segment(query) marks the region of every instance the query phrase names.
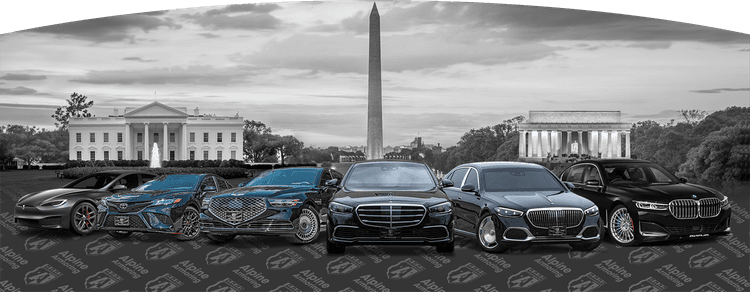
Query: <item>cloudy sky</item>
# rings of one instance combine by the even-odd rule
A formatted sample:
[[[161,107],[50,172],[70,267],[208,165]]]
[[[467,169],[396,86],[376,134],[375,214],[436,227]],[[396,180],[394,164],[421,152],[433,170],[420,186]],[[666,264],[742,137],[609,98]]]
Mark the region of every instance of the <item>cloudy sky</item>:
[[[408,144],[418,133],[426,142],[452,146],[469,129],[492,125],[532,110],[621,110],[625,123],[643,120],[670,121],[680,109],[720,110],[730,106],[750,106],[750,35],[683,23],[587,11],[494,4],[427,2],[378,2],[382,27],[384,145]],[[372,2],[285,2],[189,8],[95,19],[55,25],[0,35],[0,119],[2,124],[22,124],[53,128],[52,112],[73,92],[83,93],[96,103],[92,113],[104,117],[115,107],[141,106],[156,100],[171,106],[198,108],[204,113],[241,116],[266,123],[277,133],[295,135],[307,145],[324,146],[364,145],[366,141],[368,22]]]

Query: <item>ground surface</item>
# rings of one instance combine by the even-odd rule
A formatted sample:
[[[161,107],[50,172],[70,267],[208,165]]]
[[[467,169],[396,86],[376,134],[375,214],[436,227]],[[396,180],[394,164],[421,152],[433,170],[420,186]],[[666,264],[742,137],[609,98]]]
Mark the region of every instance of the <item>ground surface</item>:
[[[291,244],[279,237],[242,236],[227,244],[219,245],[210,242],[203,237],[193,242],[180,242],[168,235],[154,234],[135,234],[127,239],[115,240],[102,231],[85,237],[78,237],[64,231],[26,229],[13,224],[13,206],[19,197],[31,192],[58,187],[71,180],[56,178],[54,171],[46,170],[0,171],[0,291],[80,291],[89,290],[112,291],[327,291],[505,291],[512,290],[593,291],[746,291],[750,289],[748,270],[748,199],[749,188],[727,191],[735,207],[732,225],[734,236],[686,242],[672,242],[621,249],[607,240],[594,252],[574,252],[566,245],[538,245],[514,248],[504,254],[488,254],[481,251],[474,240],[458,237],[456,252],[448,255],[437,254],[432,247],[404,246],[373,246],[349,247],[344,255],[326,255],[323,236],[313,244],[301,246]],[[236,186],[243,179],[234,179],[229,182]]]

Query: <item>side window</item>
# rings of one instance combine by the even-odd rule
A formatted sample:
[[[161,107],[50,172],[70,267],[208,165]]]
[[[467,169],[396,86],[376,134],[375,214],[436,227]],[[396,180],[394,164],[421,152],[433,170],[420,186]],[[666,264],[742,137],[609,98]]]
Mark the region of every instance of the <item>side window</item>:
[[[215,181],[214,180],[212,176],[206,176],[201,184],[200,189],[201,190],[207,186],[212,186],[216,187]]]
[[[336,171],[331,171],[333,178],[337,179],[337,185],[340,185],[343,179],[343,174],[340,173]]]
[[[565,181],[573,183],[582,183],[584,168],[585,170],[585,166],[581,165],[571,167],[565,179]]]
[[[469,169],[467,168],[463,168],[455,171],[453,175],[451,176],[451,180],[454,184],[455,187],[460,187]]]
[[[113,183],[113,187],[117,185],[123,185],[130,189],[138,187],[139,185],[138,175],[136,174],[132,174],[124,177],[120,179],[114,185]]]
[[[600,178],[598,168],[592,165],[590,165],[586,167],[586,172],[585,177],[583,181],[585,183],[586,181],[593,180],[599,181],[600,185],[601,184],[603,183]]]
[[[333,178],[329,170],[325,169],[324,169],[322,174],[321,179],[320,185],[322,186],[326,184],[324,183],[329,180],[333,179]]]
[[[471,184],[473,185],[475,189],[479,189],[478,180],[478,174],[476,170],[475,169],[471,169],[469,172],[467,177],[466,178],[465,182],[462,186],[464,185]]]
[[[227,182],[223,178],[219,178],[217,176],[218,183],[220,188],[220,192],[221,191],[228,189],[230,189],[233,187]]]
[[[142,184],[154,179],[156,177],[155,175],[147,174],[141,174],[141,180],[140,184]]]

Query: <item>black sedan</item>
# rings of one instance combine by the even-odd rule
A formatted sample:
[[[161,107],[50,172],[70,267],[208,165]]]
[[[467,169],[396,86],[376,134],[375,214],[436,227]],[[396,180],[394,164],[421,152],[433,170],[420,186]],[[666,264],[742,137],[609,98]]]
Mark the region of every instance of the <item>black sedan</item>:
[[[574,192],[595,202],[607,219],[605,224],[610,236],[618,245],[629,246],[644,242],[683,238],[696,238],[730,234],[730,209],[728,198],[715,189],[688,183],[686,179],[678,177],[658,164],[643,160],[622,159],[618,160],[589,160],[576,163],[562,172],[561,179],[575,185]]]
[[[225,242],[231,240],[237,235],[278,235],[283,236],[292,243],[305,244],[315,241],[319,236],[322,219],[321,213],[324,213],[339,181],[343,178],[342,174],[329,168],[286,168],[265,171],[251,181],[242,184],[238,187],[203,199],[201,216],[201,229],[214,242]]]
[[[199,212],[202,199],[207,195],[214,192],[226,190],[232,187],[222,178],[212,174],[173,174],[160,176],[131,191],[118,194],[100,200],[98,207],[100,229],[109,231],[110,235],[116,238],[125,238],[133,232],[148,232],[174,234],[180,240],[192,240],[200,235],[200,229]]]
[[[602,224],[597,206],[591,201],[575,194],[570,191],[571,186],[566,185],[545,167],[535,164],[512,162],[483,162],[459,165],[447,174],[446,178],[454,182],[454,186],[444,189],[455,205],[457,234],[476,237],[482,250],[490,252],[502,252],[512,245],[530,243],[568,243],[572,248],[582,250],[592,250],[600,244]]]
[[[86,235],[94,231],[97,213],[95,206],[100,199],[118,192],[126,191],[139,186],[157,176],[147,172],[116,170],[114,171],[106,171],[88,175],[69,183],[60,188],[27,194],[19,199],[15,207],[14,219],[17,224],[39,228],[57,228],[68,229],[80,235]]]
[[[341,189],[337,191],[328,207],[329,211],[327,230],[327,253],[344,253],[346,245],[367,244],[411,244],[436,246],[438,252],[452,252],[454,248],[452,204],[434,175],[426,164],[407,161],[376,161],[356,162],[347,172],[341,184]],[[334,185],[335,181],[327,184]]]

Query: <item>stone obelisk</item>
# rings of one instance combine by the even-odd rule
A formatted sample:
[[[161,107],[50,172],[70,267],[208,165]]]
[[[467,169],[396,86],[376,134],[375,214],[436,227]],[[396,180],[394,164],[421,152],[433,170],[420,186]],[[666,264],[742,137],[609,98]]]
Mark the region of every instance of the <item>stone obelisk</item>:
[[[367,135],[367,160],[384,158],[383,157],[382,101],[381,68],[380,31],[380,17],[375,3],[370,15],[369,42],[369,57],[368,90],[368,112]]]

